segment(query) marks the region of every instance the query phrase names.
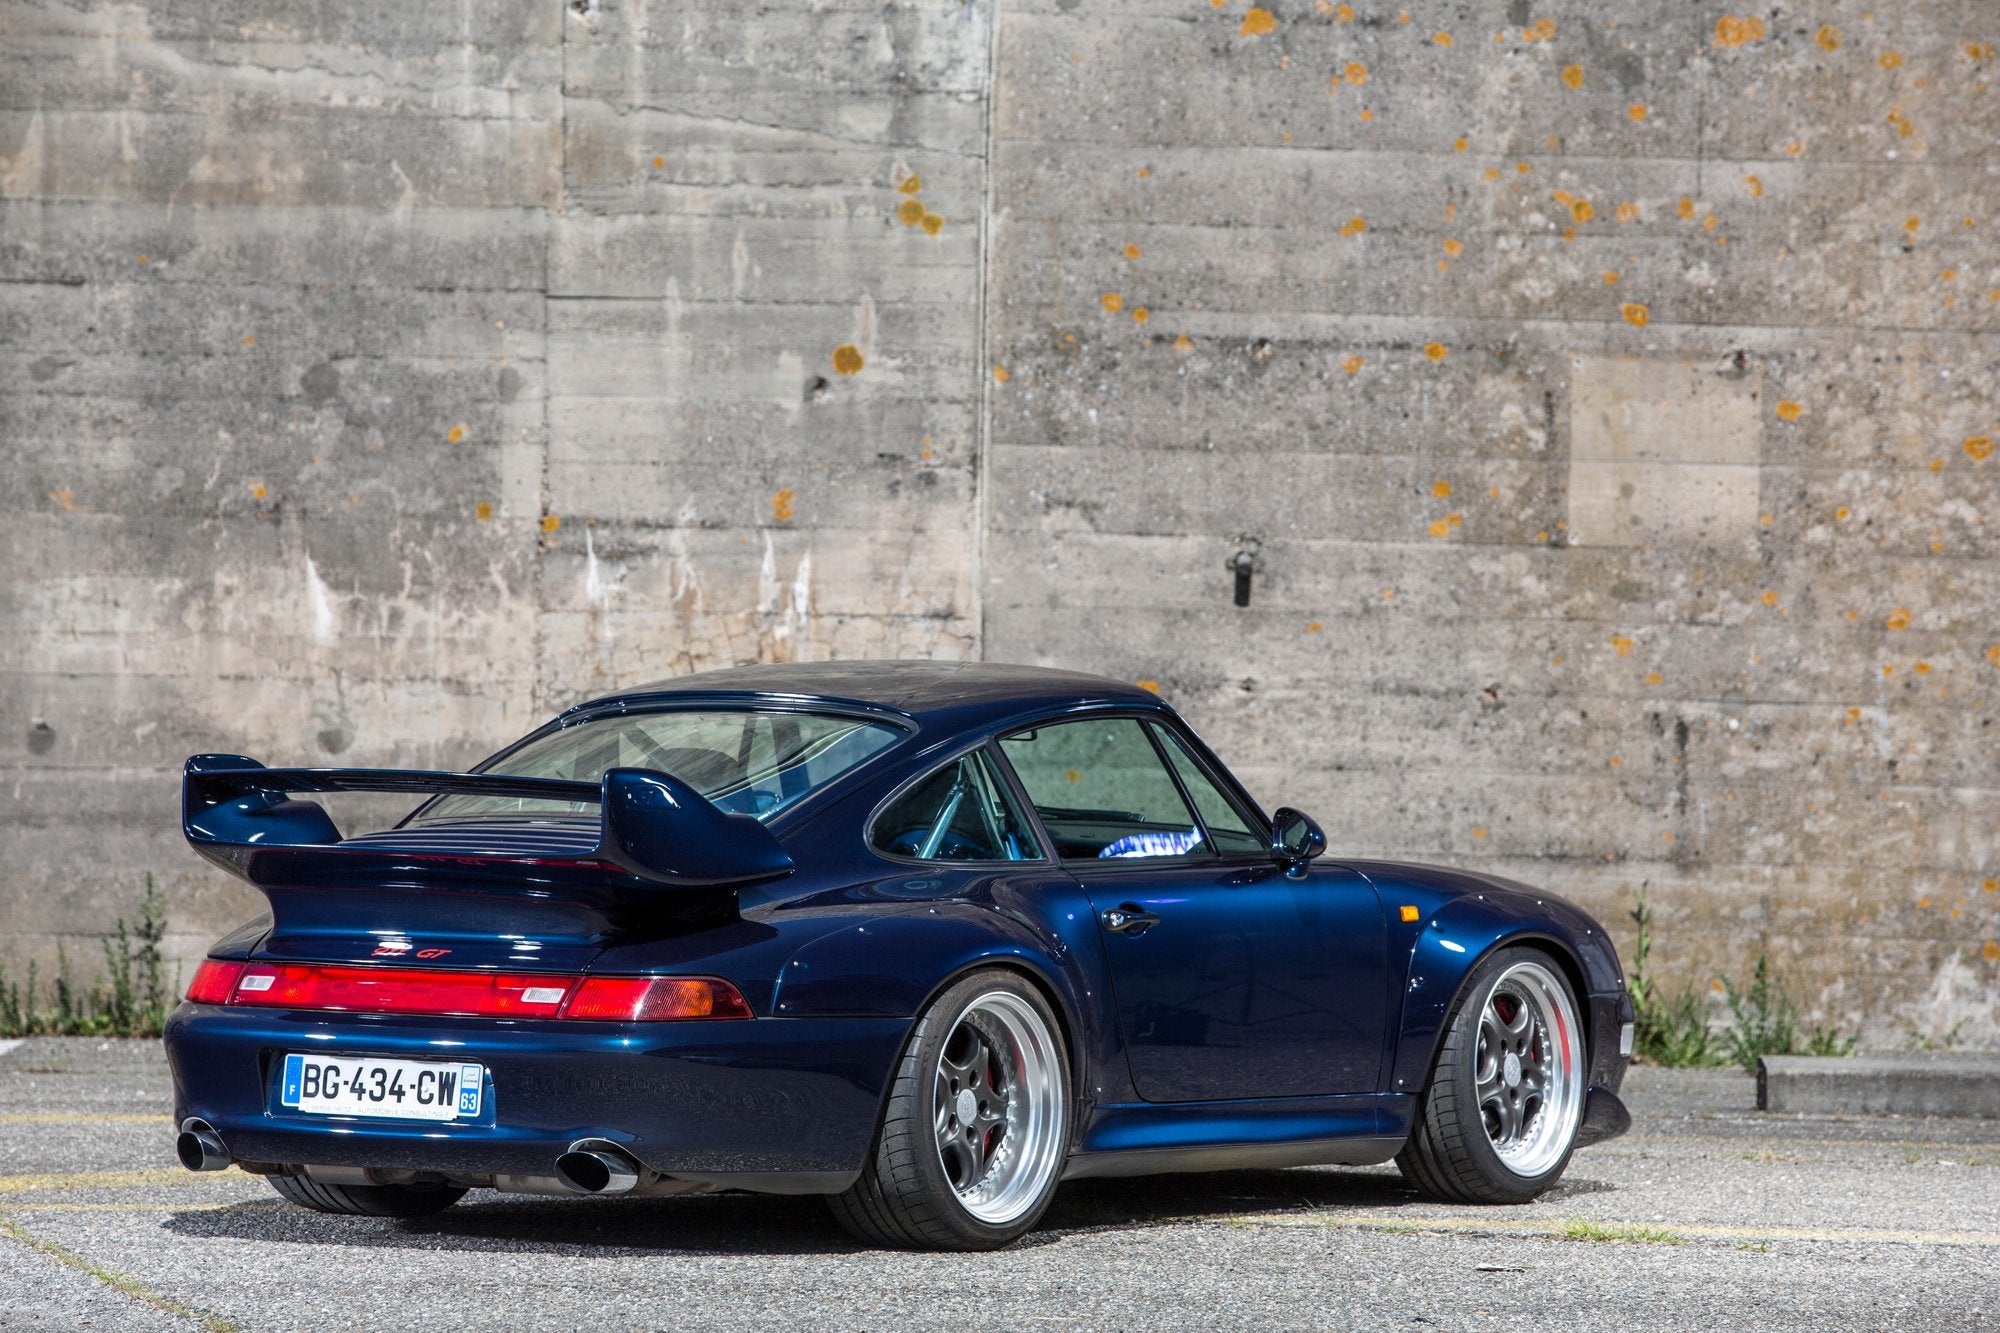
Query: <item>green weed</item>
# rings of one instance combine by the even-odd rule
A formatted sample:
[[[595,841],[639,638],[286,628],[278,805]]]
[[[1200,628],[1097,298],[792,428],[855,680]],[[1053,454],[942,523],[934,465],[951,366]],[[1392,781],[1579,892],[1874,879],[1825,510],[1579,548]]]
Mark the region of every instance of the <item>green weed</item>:
[[[1559,1234],[1563,1239],[1596,1242],[1629,1242],[1674,1245],[1686,1244],[1686,1238],[1666,1228],[1642,1224],[1600,1223],[1578,1218],[1565,1222]]]
[[[178,978],[168,981],[161,949],[166,930],[164,903],[149,873],[135,924],[119,917],[111,934],[102,940],[103,973],[84,985],[76,980],[66,948],[58,944],[56,975],[52,987],[53,1011],[43,1010],[38,966],[30,962],[23,982],[13,982],[0,967],[0,1038],[40,1035],[158,1036],[178,989]]]

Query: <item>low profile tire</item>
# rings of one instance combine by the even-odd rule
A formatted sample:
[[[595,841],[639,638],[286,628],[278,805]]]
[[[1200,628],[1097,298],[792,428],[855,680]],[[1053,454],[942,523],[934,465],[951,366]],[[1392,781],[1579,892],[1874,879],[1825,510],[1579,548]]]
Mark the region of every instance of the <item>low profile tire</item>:
[[[1006,1245],[1034,1227],[1051,1201],[1067,1155],[1071,1108],[1066,1049],[1054,1013],[1034,986],[1012,972],[990,970],[972,974],[945,991],[917,1022],[893,1077],[879,1132],[857,1183],[829,1201],[836,1218],[857,1238],[875,1245],[961,1251],[990,1250]]]
[[[1406,1179],[1423,1193],[1437,1199],[1467,1203],[1523,1203],[1535,1198],[1562,1175],[1574,1146],[1585,1098],[1586,1047],[1571,988],[1552,959],[1538,950],[1518,947],[1497,950],[1474,969],[1445,1031],[1429,1080],[1421,1097],[1411,1138],[1396,1159]]]
[[[265,1178],[279,1194],[291,1202],[318,1212],[343,1215],[406,1218],[435,1214],[455,1204],[467,1191],[462,1187],[385,1185],[379,1186],[338,1186],[319,1183],[303,1176],[271,1175]]]

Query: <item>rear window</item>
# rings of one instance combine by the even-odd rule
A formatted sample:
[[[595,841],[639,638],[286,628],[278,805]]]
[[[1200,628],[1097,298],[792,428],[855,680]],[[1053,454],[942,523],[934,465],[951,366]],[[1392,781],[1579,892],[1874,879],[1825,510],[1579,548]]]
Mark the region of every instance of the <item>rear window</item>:
[[[677,711],[601,718],[568,727],[521,747],[479,771],[490,773],[599,782],[609,768],[636,768],[667,772],[689,784],[721,809],[763,818],[782,810],[899,739],[903,732],[888,725],[853,718],[804,713],[739,711]],[[499,814],[597,814],[597,805],[549,800],[453,795],[424,808],[419,822]]]

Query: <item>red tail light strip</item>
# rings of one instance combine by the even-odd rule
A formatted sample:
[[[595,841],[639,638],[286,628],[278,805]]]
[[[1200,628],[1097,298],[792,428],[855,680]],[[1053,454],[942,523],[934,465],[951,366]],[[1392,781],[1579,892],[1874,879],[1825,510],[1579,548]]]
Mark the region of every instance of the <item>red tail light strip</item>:
[[[733,984],[716,978],[660,977],[613,977],[319,964],[275,964],[208,959],[199,966],[187,996],[193,1002],[236,1006],[394,1014],[625,1021],[751,1018],[751,1009]]]

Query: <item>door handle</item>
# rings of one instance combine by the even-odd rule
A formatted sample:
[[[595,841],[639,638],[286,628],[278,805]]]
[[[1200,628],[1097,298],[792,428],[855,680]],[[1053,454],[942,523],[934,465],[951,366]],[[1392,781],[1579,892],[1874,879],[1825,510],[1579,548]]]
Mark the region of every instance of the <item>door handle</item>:
[[[1104,912],[1101,919],[1104,928],[1109,932],[1137,936],[1159,923],[1161,919],[1158,915],[1144,910],[1134,903],[1128,902]]]

